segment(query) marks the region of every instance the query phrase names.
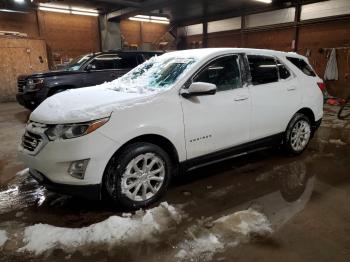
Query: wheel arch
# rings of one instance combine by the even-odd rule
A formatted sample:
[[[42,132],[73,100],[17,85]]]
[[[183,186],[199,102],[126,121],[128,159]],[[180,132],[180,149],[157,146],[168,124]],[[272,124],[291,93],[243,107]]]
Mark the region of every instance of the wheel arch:
[[[303,107],[305,108],[302,108],[295,113],[299,113],[303,114],[308,117],[311,122],[311,124],[313,127],[316,121],[315,118],[315,115],[313,111],[311,111],[313,110],[307,107]]]
[[[106,196],[106,190],[104,186],[105,176],[106,176],[106,172],[111,161],[118,155],[128,146],[135,143],[140,142],[146,142],[154,144],[160,147],[167,152],[170,158],[174,165],[174,168],[178,166],[179,161],[179,157],[178,152],[173,144],[170,140],[163,136],[155,134],[144,134],[131,139],[118,148],[108,161],[103,173],[101,182],[100,187],[100,199],[104,199]],[[177,168],[175,168],[175,170],[173,173],[175,176],[178,172]]]
[[[138,142],[146,142],[154,144],[162,148],[169,156],[172,161],[173,161],[174,165],[177,165],[179,162],[179,157],[177,149],[171,141],[165,137],[161,135],[155,134],[145,134],[136,137],[126,142],[121,146],[117,149],[117,151],[113,154],[112,158],[117,155],[129,145]]]

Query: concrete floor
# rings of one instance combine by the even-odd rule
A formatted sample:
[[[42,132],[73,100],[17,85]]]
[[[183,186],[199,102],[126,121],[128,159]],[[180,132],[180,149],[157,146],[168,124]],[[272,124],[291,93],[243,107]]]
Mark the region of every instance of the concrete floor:
[[[64,250],[58,249],[40,256],[28,253],[21,253],[17,251],[23,244],[23,227],[38,223],[75,228],[86,226],[104,220],[112,215],[120,215],[122,211],[111,208],[107,204],[64,197],[48,192],[29,178],[16,176],[16,172],[25,167],[16,159],[16,149],[29,113],[14,103],[0,104],[0,229],[6,230],[11,236],[0,251],[0,261],[179,261],[174,255],[182,243],[191,236],[189,228],[195,227],[201,231],[207,230],[214,219],[254,206],[268,217],[274,232],[268,236],[246,239],[237,245],[229,245],[211,254],[202,254],[184,260],[199,261],[306,261],[342,261],[346,262],[350,261],[350,134],[350,121],[341,121],[336,118],[337,107],[326,107],[323,124],[307,150],[300,157],[285,157],[276,150],[269,150],[231,160],[185,174],[175,180],[168,193],[163,200],[174,206],[181,207],[186,219],[153,242],[140,242],[126,246],[115,246],[112,250],[104,247],[67,254]],[[231,235],[224,239],[229,242]]]

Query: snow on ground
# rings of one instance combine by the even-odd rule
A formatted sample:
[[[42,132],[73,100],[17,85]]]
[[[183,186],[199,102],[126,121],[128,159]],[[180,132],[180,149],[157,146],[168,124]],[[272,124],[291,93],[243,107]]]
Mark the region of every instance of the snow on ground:
[[[253,237],[265,237],[273,233],[272,226],[267,217],[263,214],[251,208],[250,209],[236,212],[219,218],[212,222],[212,226],[208,229],[201,227],[195,226],[187,230],[188,239],[185,240],[178,245],[180,249],[175,256],[176,259],[183,260],[189,260],[210,261],[215,253],[219,252],[229,246],[237,246],[240,242],[249,240]]]
[[[233,213],[233,214],[222,217],[214,221],[214,227],[215,231],[222,232],[228,232],[237,233],[241,234],[245,236],[255,235],[264,236],[268,235],[272,233],[272,229],[271,224],[265,215],[255,210],[250,208],[250,209],[237,212]]]
[[[330,138],[329,143],[334,144],[338,146],[342,146],[346,145],[346,143],[339,139],[331,139]]]
[[[2,230],[0,230],[0,248],[4,245],[8,238],[7,235],[6,231]]]
[[[19,249],[20,252],[27,251],[32,252],[38,255],[50,250],[57,248],[61,248],[67,252],[72,252],[86,246],[99,245],[106,245],[109,247],[118,244],[123,245],[145,241],[157,241],[156,236],[167,230],[173,225],[182,221],[182,216],[179,211],[164,201],[158,207],[142,212],[138,212],[134,215],[130,217],[112,216],[101,222],[82,228],[69,228],[57,227],[45,224],[37,224],[25,228],[24,233],[24,240],[25,246]]]
[[[224,244],[218,239],[218,237],[211,233],[208,233],[192,240],[185,240],[180,246],[181,250],[174,257],[179,260],[185,260],[193,258],[201,258],[201,260],[211,260],[213,255],[224,248]]]
[[[29,174],[29,168],[26,168],[16,173],[16,176],[24,176]]]

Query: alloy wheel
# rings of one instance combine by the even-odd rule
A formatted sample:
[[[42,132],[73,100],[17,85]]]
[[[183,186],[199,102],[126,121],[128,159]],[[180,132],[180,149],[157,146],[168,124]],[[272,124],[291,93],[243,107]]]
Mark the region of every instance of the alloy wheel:
[[[154,153],[144,153],[146,154],[141,154],[132,159],[127,165],[123,174],[121,178],[121,189],[123,194],[128,198],[133,201],[145,201],[155,196],[162,186],[165,178],[165,165],[163,160],[158,156]]]
[[[291,133],[291,146],[295,151],[299,152],[303,150],[307,145],[310,139],[311,134],[311,130],[310,126],[308,122],[304,120],[299,120],[294,126]]]

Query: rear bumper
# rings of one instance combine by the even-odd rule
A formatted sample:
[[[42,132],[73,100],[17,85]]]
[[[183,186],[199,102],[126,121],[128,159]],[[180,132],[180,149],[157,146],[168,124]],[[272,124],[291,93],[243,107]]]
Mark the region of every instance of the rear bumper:
[[[321,124],[322,120],[322,118],[318,119],[320,120],[315,121],[315,123],[313,124],[311,128],[312,128],[311,137],[313,137],[315,133],[319,128]]]
[[[101,186],[100,184],[92,185],[75,185],[61,184],[53,182],[49,179],[43,174],[33,169],[29,169],[29,174],[41,185],[42,185],[50,191],[55,192],[61,194],[79,197],[82,198],[92,200],[100,200],[101,198]]]
[[[320,119],[316,121],[312,127],[313,128],[313,132],[317,131],[317,130],[320,126],[322,122],[322,118],[320,118]]]

